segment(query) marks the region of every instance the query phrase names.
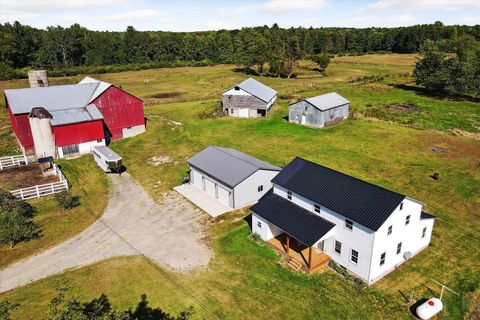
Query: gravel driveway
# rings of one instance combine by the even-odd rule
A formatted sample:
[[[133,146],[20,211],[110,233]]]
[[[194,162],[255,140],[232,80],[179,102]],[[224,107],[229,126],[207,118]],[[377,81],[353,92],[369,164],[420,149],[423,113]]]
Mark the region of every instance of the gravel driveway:
[[[160,203],[156,203],[146,192],[143,188],[134,181],[127,172],[121,175],[110,175],[112,189],[108,205],[102,217],[80,234],[54,247],[20,262],[14,264],[0,271],[0,292],[4,292],[48,276],[59,273],[72,268],[76,268],[116,256],[136,255],[139,251],[158,264],[179,271],[207,265],[212,255],[211,250],[200,240],[204,237],[203,226],[200,221],[204,215],[202,211],[195,207],[175,191],[167,192]]]

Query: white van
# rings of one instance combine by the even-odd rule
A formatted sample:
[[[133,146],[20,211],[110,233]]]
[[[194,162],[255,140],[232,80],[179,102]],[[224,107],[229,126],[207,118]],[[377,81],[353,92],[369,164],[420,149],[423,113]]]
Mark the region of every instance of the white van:
[[[96,164],[106,172],[119,173],[123,170],[122,158],[112,150],[106,146],[95,146],[92,151]]]

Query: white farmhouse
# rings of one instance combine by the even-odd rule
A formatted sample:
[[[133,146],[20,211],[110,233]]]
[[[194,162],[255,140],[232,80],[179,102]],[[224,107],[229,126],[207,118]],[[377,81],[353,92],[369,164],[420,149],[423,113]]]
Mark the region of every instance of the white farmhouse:
[[[258,203],[252,207],[252,231],[270,244],[297,261],[298,265],[309,272],[315,271],[331,259],[351,273],[371,284],[378,280],[429,245],[435,217],[422,211],[422,203],[411,198],[297,157],[272,180],[273,190],[260,199]]]
[[[233,209],[242,207],[254,203],[264,195],[272,186],[271,180],[277,175],[281,168],[275,166],[234,149],[215,146],[209,146],[189,159],[187,161],[190,167],[190,183],[194,186],[203,191],[209,196],[216,199],[225,205]]]
[[[262,117],[266,117],[269,111],[275,103],[277,96],[277,92],[271,88],[252,78],[248,78],[225,91],[222,98],[222,107],[225,114],[235,117],[251,118]]]

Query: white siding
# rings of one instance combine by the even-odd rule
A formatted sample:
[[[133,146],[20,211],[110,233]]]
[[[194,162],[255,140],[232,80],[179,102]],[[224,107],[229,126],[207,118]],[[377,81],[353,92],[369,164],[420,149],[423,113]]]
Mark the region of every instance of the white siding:
[[[271,181],[278,173],[278,171],[263,170],[259,170],[253,174],[249,177],[243,181],[234,188],[234,204],[235,208],[239,208],[247,205],[252,204],[257,201],[267,192],[271,189],[272,185]],[[258,186],[263,186],[263,191],[258,191]]]
[[[232,207],[233,194],[232,190],[215,179],[199,171],[194,168],[190,167],[190,183],[199,189],[205,191],[206,194],[218,200],[228,206]]]
[[[420,218],[422,208],[422,204],[407,197],[403,202],[403,206],[402,210],[398,207],[376,233],[373,250],[373,255],[370,278],[370,282],[377,281],[383,276],[390,272],[405,261],[404,257],[404,253],[408,251],[413,255],[417,253],[424,248],[427,247],[430,242],[434,219],[422,220]],[[380,267],[380,256],[385,251],[385,264]],[[402,242],[401,252],[397,256],[397,244]],[[423,227],[427,227],[425,238],[421,238]],[[410,214],[410,223],[405,226],[406,217]],[[388,227],[392,225],[392,233],[388,235]]]
[[[267,241],[283,233],[280,229],[273,225],[269,223],[265,220],[256,214],[252,212],[252,233],[260,236],[262,240]]]
[[[83,155],[86,154],[91,153],[94,147],[97,146],[105,146],[105,140],[103,139],[100,141],[95,140],[93,141],[78,144],[79,146],[79,155]],[[57,147],[57,152],[58,158],[63,158],[64,156],[62,147]]]

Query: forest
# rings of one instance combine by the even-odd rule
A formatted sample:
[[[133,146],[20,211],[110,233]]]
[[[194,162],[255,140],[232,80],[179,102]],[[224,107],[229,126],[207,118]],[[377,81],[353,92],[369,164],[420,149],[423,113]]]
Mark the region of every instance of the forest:
[[[279,75],[291,75],[293,63],[298,59],[310,57],[317,54],[357,54],[379,52],[410,53],[418,52],[425,40],[437,41],[450,40],[465,36],[480,40],[480,25],[472,26],[446,26],[441,22],[407,27],[387,28],[294,28],[284,29],[276,25],[241,29],[198,32],[188,32],[138,31],[130,26],[123,32],[91,31],[77,24],[64,28],[60,26],[52,26],[44,30],[35,28],[15,22],[0,24],[0,77],[4,79],[25,77],[25,68],[44,68],[54,71],[51,75],[67,75],[85,72],[98,73],[181,65],[187,62],[191,65],[201,65],[235,63],[248,69],[257,65],[256,71],[262,74]],[[107,69],[103,66],[115,66]]]

